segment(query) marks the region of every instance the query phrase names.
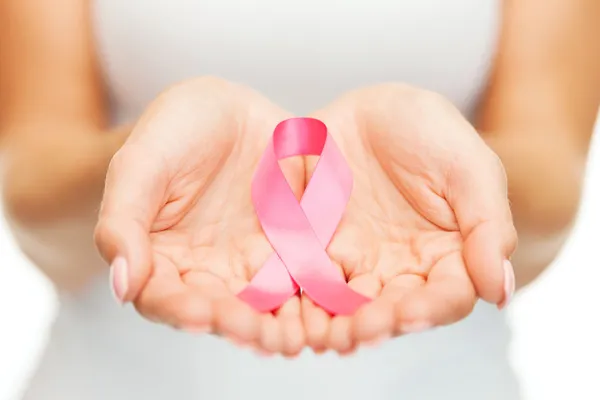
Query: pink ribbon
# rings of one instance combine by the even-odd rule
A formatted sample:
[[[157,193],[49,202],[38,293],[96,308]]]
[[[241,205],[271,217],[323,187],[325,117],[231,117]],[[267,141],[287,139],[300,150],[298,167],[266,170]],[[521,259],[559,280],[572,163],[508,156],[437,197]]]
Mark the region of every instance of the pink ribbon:
[[[352,190],[352,173],[322,121],[310,118],[292,118],[278,124],[257,168],[252,185],[252,199],[259,220],[266,236],[275,251],[245,289],[237,296],[261,312],[273,311],[278,308],[301,288],[314,302],[330,313],[336,315],[350,315],[370,299],[352,290],[347,284],[345,278],[334,266],[326,253],[326,249],[341,219]],[[321,155],[300,202],[296,199],[277,161],[297,155]]]

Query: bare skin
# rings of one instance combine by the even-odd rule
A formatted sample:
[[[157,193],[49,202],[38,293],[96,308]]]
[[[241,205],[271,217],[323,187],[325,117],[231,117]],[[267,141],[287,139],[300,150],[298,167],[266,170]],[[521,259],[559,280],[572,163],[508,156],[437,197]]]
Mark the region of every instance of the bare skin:
[[[478,297],[502,306],[512,294],[514,278],[511,266],[504,268],[517,243],[506,191],[506,178],[499,159],[453,106],[437,95],[401,85],[384,85],[351,93],[318,114],[331,128],[357,175],[351,201],[328,251],[354,289],[376,299],[352,318],[331,318],[307,298],[301,306],[297,295],[273,315],[259,314],[235,297],[273,252],[261,229],[251,203],[250,189],[253,172],[273,127],[289,115],[249,89],[210,77],[182,84],[167,91],[148,110],[110,164],[95,240],[106,260],[113,265],[113,284],[117,297],[124,302],[133,301],[139,311],[149,319],[183,329],[216,333],[267,352],[279,352],[292,357],[305,345],[305,327],[311,346],[317,350],[333,348],[340,352],[350,352],[358,343],[455,322],[469,314]],[[294,157],[284,165],[291,186],[300,199],[313,164]],[[177,140],[170,140],[173,128],[178,131]],[[430,116],[432,123],[422,124],[425,115]]]
[[[203,331],[223,335],[236,342],[291,356],[299,353],[305,343],[299,296],[294,296],[274,314],[258,314],[235,296],[249,281],[272,253],[272,249],[261,229],[250,198],[250,182],[273,126],[290,115],[249,89],[214,78],[203,78],[171,88],[152,105],[136,126],[130,138],[113,159],[107,176],[105,193],[96,234],[97,243],[109,263],[121,256],[127,264],[126,277],[115,276],[116,295],[124,302],[134,301],[137,310],[149,319],[193,332]],[[286,160],[281,166],[298,198],[304,190],[305,171],[303,159]],[[177,132],[177,140],[170,140],[174,128]]]
[[[350,317],[331,317],[303,295],[303,308],[309,344],[318,351],[332,348],[341,353],[351,352],[358,343],[376,341],[406,333],[414,333],[437,326],[454,323],[470,314],[478,297],[502,307],[513,293],[512,266],[502,269],[516,247],[516,235],[508,202],[505,173],[499,160],[470,125],[450,103],[435,94],[402,85],[387,84],[351,92],[315,115],[326,122],[354,172],[354,190],[342,221],[327,251],[347,278],[350,286],[375,300]],[[306,168],[309,174],[316,163],[310,159]]]
[[[92,41],[87,0],[74,0],[37,4],[15,0],[0,1],[0,88],[0,136],[3,149],[3,194],[7,217],[23,250],[61,290],[82,290],[89,279],[105,269],[96,252],[91,239],[109,162],[128,136],[130,127],[111,128],[107,124],[107,112]],[[586,156],[600,94],[600,52],[595,39],[600,36],[600,3],[594,0],[520,1],[505,1],[503,34],[489,89],[484,96],[476,126],[488,144],[500,158],[507,172],[511,205],[520,239],[519,249],[513,258],[518,286],[525,285],[541,273],[558,252],[568,233],[578,206]],[[366,174],[391,192],[390,185],[375,167]],[[360,169],[364,158],[374,157],[359,150],[354,165]],[[389,203],[378,204],[379,212],[372,211],[375,216],[389,212]],[[324,113],[322,117],[332,126],[337,119]],[[355,140],[344,144],[346,151],[354,148]],[[362,220],[376,231],[377,224]],[[362,208],[365,201],[352,200]],[[290,346],[278,343],[270,348]],[[427,256],[413,252],[423,259]]]
[[[488,89],[484,94],[475,126],[493,150],[499,155],[507,171],[511,206],[519,234],[519,249],[513,258],[518,288],[533,281],[553,260],[567,238],[578,209],[590,140],[600,101],[600,47],[597,39],[600,34],[600,2],[592,0],[526,0],[503,1],[503,20],[499,47]]]

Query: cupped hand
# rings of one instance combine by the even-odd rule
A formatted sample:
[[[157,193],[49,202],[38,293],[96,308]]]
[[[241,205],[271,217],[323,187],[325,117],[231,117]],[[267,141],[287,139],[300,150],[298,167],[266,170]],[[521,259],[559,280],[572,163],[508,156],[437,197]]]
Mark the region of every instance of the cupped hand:
[[[153,103],[137,124],[130,138],[112,160],[106,179],[106,186],[95,237],[98,248],[111,265],[113,289],[121,302],[133,302],[137,310],[148,319],[190,331],[215,333],[266,351],[295,355],[305,344],[298,296],[294,296],[275,313],[259,314],[236,297],[273,251],[257,221],[250,194],[252,175],[274,127],[289,115],[250,89],[215,79],[204,78],[182,84],[168,90]],[[282,169],[294,192],[299,196],[304,188],[305,170],[303,160],[296,158],[282,161]]]
[[[303,294],[302,304],[308,344],[317,351],[331,348],[342,353],[352,351],[360,344],[458,322],[471,312],[478,297],[502,307],[509,299],[514,289],[514,277],[509,258],[516,247],[516,235],[507,197],[506,178],[501,162],[472,127],[451,104],[439,95],[401,85],[390,84],[371,87],[350,93],[313,116],[325,122],[354,173],[354,189],[343,218],[328,248],[328,254],[353,289],[374,299],[350,317],[341,316],[331,317]],[[307,182],[317,160],[307,160]]]

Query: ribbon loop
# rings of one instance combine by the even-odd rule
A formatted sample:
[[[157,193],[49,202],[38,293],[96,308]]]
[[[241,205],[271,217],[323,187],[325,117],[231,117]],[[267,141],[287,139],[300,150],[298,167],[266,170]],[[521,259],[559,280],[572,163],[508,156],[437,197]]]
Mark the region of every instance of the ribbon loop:
[[[239,294],[240,298],[261,312],[271,311],[279,307],[301,288],[317,304],[332,314],[350,315],[370,299],[351,289],[328,257],[326,250],[341,219],[352,190],[352,173],[322,121],[310,118],[292,118],[278,124],[260,161],[252,183],[252,200],[259,220],[266,236],[275,251],[245,289]],[[277,161],[297,155],[320,155],[319,160],[300,202],[295,197]]]

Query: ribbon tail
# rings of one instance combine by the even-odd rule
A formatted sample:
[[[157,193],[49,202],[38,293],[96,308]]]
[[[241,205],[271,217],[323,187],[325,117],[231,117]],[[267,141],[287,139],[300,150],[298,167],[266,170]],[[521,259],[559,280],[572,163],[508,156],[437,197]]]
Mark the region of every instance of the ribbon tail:
[[[270,312],[277,309],[298,292],[299,287],[283,265],[277,253],[273,252],[267,261],[254,277],[249,285],[237,295],[240,299],[249,304],[259,312]]]

